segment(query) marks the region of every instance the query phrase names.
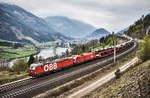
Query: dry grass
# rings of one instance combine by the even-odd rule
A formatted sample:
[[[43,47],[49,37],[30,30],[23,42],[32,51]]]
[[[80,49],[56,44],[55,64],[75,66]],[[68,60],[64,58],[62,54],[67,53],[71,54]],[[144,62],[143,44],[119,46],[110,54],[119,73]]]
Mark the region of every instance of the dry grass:
[[[20,79],[28,77],[28,74],[25,72],[20,72],[20,74],[19,74],[12,72],[5,71],[1,71],[0,74],[0,85],[10,82]]]
[[[100,87],[96,90],[89,94],[83,97],[89,98],[87,97],[92,98],[100,98],[98,97],[103,98],[136,98],[140,96],[143,96],[140,98],[150,98],[150,90],[149,92],[150,86],[150,77],[149,72],[150,74],[150,68],[148,67],[150,63],[150,59],[149,61],[147,61],[134,68],[131,69],[126,73],[119,79],[115,79],[105,84],[104,86]]]

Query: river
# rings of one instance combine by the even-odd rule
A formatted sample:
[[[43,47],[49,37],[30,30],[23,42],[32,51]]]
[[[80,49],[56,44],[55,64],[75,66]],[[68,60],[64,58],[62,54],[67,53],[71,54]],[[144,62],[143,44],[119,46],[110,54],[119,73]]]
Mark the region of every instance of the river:
[[[55,56],[54,55],[54,49],[52,48],[44,48],[46,49],[41,49],[39,53],[37,54],[38,58],[40,56],[45,59],[49,57]],[[57,55],[61,55],[64,51],[65,53],[67,49],[70,51],[70,48],[68,48],[57,47],[56,50],[55,50]],[[8,67],[12,67],[14,62],[18,59],[13,59],[15,60],[11,60],[8,65],[10,66]],[[30,57],[26,57],[27,59]]]
[[[47,49],[42,49],[38,55],[36,56],[40,57],[38,56],[42,56],[42,58],[46,59],[46,58],[54,56],[54,49],[52,48],[45,48]],[[60,47],[56,48],[56,54],[59,55],[61,55],[64,51],[65,53],[68,48],[65,48]],[[70,50],[70,49],[69,48],[69,50]]]

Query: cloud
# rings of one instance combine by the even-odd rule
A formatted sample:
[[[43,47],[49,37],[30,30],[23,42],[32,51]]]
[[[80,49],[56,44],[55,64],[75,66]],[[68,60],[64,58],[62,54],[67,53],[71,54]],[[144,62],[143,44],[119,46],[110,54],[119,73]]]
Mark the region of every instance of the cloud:
[[[57,16],[55,15],[62,16],[66,16],[72,18],[73,18],[84,21],[97,27],[97,28],[101,28],[102,27],[107,29],[110,31],[118,31],[127,27],[140,17],[141,15],[146,14],[150,12],[150,0],[102,0],[104,1],[100,0],[28,0],[30,1],[24,0],[1,0],[2,2],[6,2],[18,5],[40,17],[53,16]]]

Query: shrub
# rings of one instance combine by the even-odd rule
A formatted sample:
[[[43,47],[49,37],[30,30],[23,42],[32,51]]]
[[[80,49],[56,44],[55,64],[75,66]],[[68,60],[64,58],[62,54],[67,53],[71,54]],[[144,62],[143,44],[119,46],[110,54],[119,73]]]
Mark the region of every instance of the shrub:
[[[121,69],[117,69],[115,73],[116,79],[120,78],[121,75],[120,70]]]
[[[149,63],[148,68],[150,68],[150,64]]]
[[[55,90],[52,92],[51,92],[50,96],[54,96],[54,97],[58,96],[59,91],[57,89]]]
[[[144,61],[150,59],[150,36],[148,36],[144,37],[143,43],[142,41],[140,48],[139,57],[142,61]]]
[[[17,72],[19,75],[20,71],[24,71],[27,70],[28,66],[27,68],[27,63],[26,59],[20,59],[16,61],[15,61],[13,66],[12,67],[13,71]]]

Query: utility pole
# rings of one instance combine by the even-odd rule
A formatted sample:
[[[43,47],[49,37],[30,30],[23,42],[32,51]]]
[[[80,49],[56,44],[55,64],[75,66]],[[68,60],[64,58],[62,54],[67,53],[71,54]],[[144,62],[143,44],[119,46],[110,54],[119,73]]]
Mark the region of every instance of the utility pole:
[[[112,32],[113,36],[114,48],[114,64],[116,61],[116,46],[115,39],[114,32]]]
[[[116,47],[114,47],[114,64],[116,61]]]

